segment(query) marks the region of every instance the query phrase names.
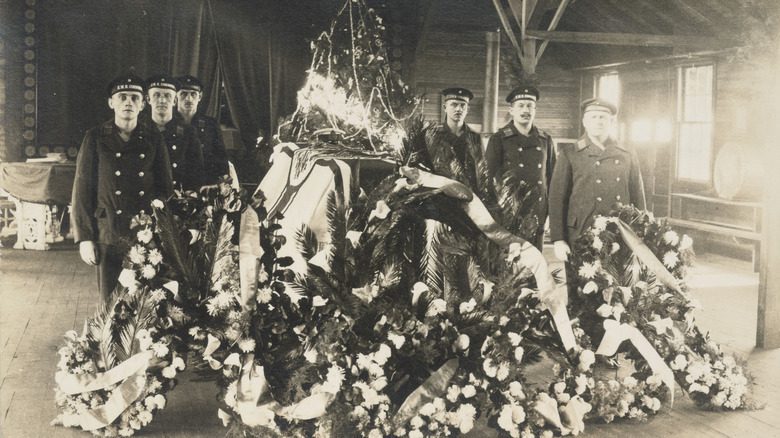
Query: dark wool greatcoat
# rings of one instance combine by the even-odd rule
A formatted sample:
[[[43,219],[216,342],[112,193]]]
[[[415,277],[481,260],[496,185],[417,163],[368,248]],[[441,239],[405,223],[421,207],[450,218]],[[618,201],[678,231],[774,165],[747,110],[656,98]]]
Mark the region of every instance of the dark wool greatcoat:
[[[592,224],[593,217],[600,214],[608,214],[617,203],[632,204],[641,210],[646,208],[643,184],[638,160],[635,154],[611,139],[606,142],[604,151],[593,143],[584,135],[575,145],[561,145],[552,178],[549,198],[550,232],[552,241],[565,240],[571,245],[583,231]]]
[[[511,188],[515,203],[520,205],[520,209],[514,212],[513,217],[503,217],[499,218],[503,225],[511,232],[531,242],[541,250],[545,222],[548,210],[548,190],[555,162],[554,141],[550,135],[533,125],[528,136],[521,134],[511,120],[507,125],[491,136],[485,152],[485,162],[490,189],[495,199],[501,199],[501,193],[505,183]],[[505,211],[497,216],[507,216],[508,211]]]
[[[485,194],[485,171],[480,136],[464,124],[463,133],[459,136],[452,132],[446,124],[441,123],[432,125],[425,130],[425,151],[421,151],[420,163],[430,169],[433,173],[453,179],[465,184],[481,199]]]
[[[178,189],[198,191],[203,184],[206,177],[204,166],[203,152],[201,144],[195,129],[176,116],[175,117],[165,125],[165,129],[161,131],[170,160],[173,183],[173,188]],[[154,122],[150,119],[150,125],[154,127]]]
[[[228,160],[226,151],[219,126],[217,122],[214,118],[199,114],[196,114],[191,121],[191,125],[195,130],[202,147],[202,151],[205,173],[204,184],[216,184],[222,176],[228,174]]]
[[[72,195],[72,226],[75,242],[92,241],[108,245],[117,245],[122,238],[130,237],[130,220],[141,210],[151,213],[150,202],[157,198],[166,199],[172,192],[170,163],[160,133],[145,124],[139,123],[126,144],[120,137],[119,130],[112,120],[87,131],[79,151]]]

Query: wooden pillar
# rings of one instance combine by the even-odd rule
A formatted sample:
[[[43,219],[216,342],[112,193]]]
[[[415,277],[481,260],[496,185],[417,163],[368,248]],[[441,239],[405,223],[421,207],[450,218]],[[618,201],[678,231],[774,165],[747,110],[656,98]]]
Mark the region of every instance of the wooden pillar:
[[[757,329],[757,346],[763,348],[780,348],[780,189],[780,172],[768,168],[765,175],[762,233],[759,285]],[[780,143],[776,136],[766,135],[764,143],[765,147],[763,163],[780,163]],[[780,108],[777,98],[780,94],[780,79],[774,74],[774,80],[769,107],[772,111],[768,112],[776,125]],[[774,73],[780,66],[780,50],[776,49],[774,58]]]
[[[491,134],[495,132],[497,128],[497,123],[500,59],[500,32],[486,32],[486,51],[487,55],[486,62],[485,85],[485,92],[483,106],[483,113],[482,134]]]

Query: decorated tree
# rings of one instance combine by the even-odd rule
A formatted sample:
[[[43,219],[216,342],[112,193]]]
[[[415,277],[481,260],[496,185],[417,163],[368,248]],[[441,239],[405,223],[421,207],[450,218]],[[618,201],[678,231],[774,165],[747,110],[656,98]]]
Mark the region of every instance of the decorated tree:
[[[329,27],[311,44],[312,60],[304,86],[298,93],[298,102],[296,110],[279,128],[278,141],[295,142],[315,141],[318,133],[329,132],[341,145],[374,151],[388,150],[399,146],[404,134],[403,122],[414,114],[417,108],[418,100],[396,72],[390,68],[384,35],[386,30],[381,18],[361,0],[347,0],[339,11]]]

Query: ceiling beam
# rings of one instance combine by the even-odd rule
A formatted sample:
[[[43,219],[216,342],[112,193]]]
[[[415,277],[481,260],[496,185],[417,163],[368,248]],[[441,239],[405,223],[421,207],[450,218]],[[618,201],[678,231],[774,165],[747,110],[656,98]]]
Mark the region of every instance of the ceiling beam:
[[[508,0],[510,8],[517,23],[521,30],[521,39],[524,39],[528,26],[531,17],[537,4],[537,0]]]
[[[646,15],[636,9],[635,5],[626,5],[623,0],[607,0],[608,4],[607,7],[612,9],[619,14],[624,15],[632,19],[636,23],[645,27],[649,32],[661,34],[672,30],[669,25],[667,30],[653,23],[655,17]]]
[[[735,41],[717,37],[701,36],[622,33],[580,32],[554,31],[536,31],[528,30],[528,37],[549,41],[564,43],[591,44],[655,47],[684,47],[719,48],[734,45]]]
[[[548,27],[548,31],[554,31],[561,19],[563,14],[570,2],[570,0],[561,0],[561,1]],[[536,62],[538,63],[546,48],[550,41],[546,40],[541,43],[537,50],[536,57]]]
[[[500,1],[501,0],[493,0],[494,6],[499,17],[499,19],[506,34],[516,51],[519,57],[523,53],[520,46],[515,35],[510,22]]]

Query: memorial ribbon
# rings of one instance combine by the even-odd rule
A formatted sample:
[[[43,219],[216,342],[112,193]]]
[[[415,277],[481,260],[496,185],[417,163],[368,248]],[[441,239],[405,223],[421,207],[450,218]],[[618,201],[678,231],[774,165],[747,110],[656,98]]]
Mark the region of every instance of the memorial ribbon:
[[[618,348],[624,341],[629,340],[639,353],[646,361],[655,374],[659,375],[664,383],[670,390],[671,403],[673,406],[674,396],[674,375],[663,359],[653,347],[644,335],[636,328],[627,324],[622,324],[613,319],[605,319],[604,324],[605,334],[595,354],[607,356],[612,356],[617,353]]]
[[[545,259],[539,250],[530,243],[511,233],[495,221],[484,203],[463,184],[448,178],[430,173],[416,168],[402,167],[399,172],[414,183],[424,187],[440,189],[444,194],[463,201],[460,205],[464,212],[479,230],[493,242],[504,247],[508,247],[510,261],[517,259],[514,266],[528,268],[534,275],[538,289],[538,296],[551,313],[563,345],[567,351],[576,347],[576,342],[566,308],[567,300],[567,291],[565,287],[556,287]]]
[[[75,375],[62,371],[55,373],[55,380],[63,393],[70,395],[100,390],[121,382],[121,384],[112,390],[108,399],[104,405],[84,411],[76,417],[82,429],[90,431],[105,427],[112,423],[117,418],[133,403],[140,397],[146,386],[146,371],[153,357],[153,351],[145,351],[136,354],[106,372],[90,374]]]
[[[623,239],[626,244],[643,264],[651,271],[662,284],[680,293],[681,291],[677,280],[666,268],[663,264],[653,253],[650,249],[633,231],[625,222],[619,219],[616,223]]]

